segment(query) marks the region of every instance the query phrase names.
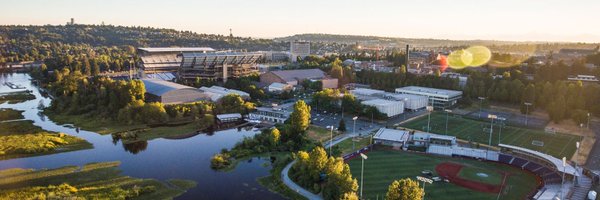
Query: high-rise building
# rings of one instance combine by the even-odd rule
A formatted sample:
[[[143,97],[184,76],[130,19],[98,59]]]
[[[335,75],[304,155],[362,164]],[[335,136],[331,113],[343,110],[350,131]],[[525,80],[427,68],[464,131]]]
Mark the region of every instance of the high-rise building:
[[[291,42],[290,43],[290,51],[291,61],[293,62],[297,62],[299,56],[302,60],[303,59],[309,55],[310,55],[310,42],[306,41],[293,41]]]

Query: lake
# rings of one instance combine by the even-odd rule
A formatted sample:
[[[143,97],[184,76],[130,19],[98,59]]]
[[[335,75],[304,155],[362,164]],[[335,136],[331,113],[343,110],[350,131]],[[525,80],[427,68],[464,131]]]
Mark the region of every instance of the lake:
[[[244,137],[250,137],[258,133],[258,130],[231,129],[217,132],[211,135],[205,134],[200,134],[184,139],[155,139],[150,141],[124,145],[119,141],[113,141],[111,135],[102,135],[92,132],[82,130],[78,132],[71,126],[57,125],[42,114],[38,108],[40,101],[47,106],[52,100],[42,96],[36,86],[31,83],[29,75],[17,73],[7,74],[0,74],[0,93],[13,90],[3,84],[5,82],[11,82],[23,86],[32,91],[37,99],[17,104],[1,104],[0,108],[11,108],[17,110],[22,110],[26,119],[34,121],[34,124],[46,130],[65,133],[85,139],[94,145],[93,149],[40,156],[7,160],[0,161],[0,170],[11,168],[55,168],[70,165],[82,165],[92,162],[117,161],[122,162],[120,167],[124,175],[140,178],[151,178],[161,180],[174,179],[182,179],[195,180],[198,185],[176,199],[284,199],[279,195],[271,192],[257,183],[257,178],[269,175],[270,163],[269,158],[253,158],[239,164],[236,169],[229,172],[220,172],[210,169],[210,157],[224,148],[230,148]]]

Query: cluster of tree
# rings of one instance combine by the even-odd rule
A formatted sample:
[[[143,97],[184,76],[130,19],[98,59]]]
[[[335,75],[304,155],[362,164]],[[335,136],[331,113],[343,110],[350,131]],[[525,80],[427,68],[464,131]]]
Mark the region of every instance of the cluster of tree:
[[[244,115],[249,113],[249,111],[253,110],[255,107],[254,103],[250,102],[246,102],[240,95],[236,94],[231,94],[224,96],[221,99],[220,98],[216,104],[216,112],[219,113],[240,113]]]
[[[396,180],[392,182],[388,188],[385,199],[390,200],[422,200],[425,194],[423,189],[419,187],[419,183],[409,178],[403,178],[405,179]]]
[[[380,89],[390,91],[394,90],[396,88],[407,86],[418,86],[438,88],[444,89],[459,90],[459,82],[457,78],[443,77],[439,76],[439,73],[435,75],[427,75],[421,76],[406,72],[406,67],[401,67],[399,71],[395,73],[379,72],[371,70],[363,70],[356,73],[356,80],[358,83],[367,84],[371,86],[371,88]]]
[[[348,165],[341,157],[328,156],[322,147],[316,147],[309,153],[304,151],[300,151],[296,154],[297,158],[297,162],[292,167],[290,174],[291,178],[297,183],[305,188],[310,189],[313,193],[318,193],[322,192],[324,199],[357,199],[356,192],[358,188],[357,180],[353,178]]]
[[[254,154],[258,154],[267,152],[282,151],[296,151],[309,145],[310,141],[306,137],[306,131],[309,125],[310,113],[310,107],[304,101],[300,100],[294,104],[294,109],[289,120],[284,124],[279,124],[275,127],[271,129],[266,129],[252,137],[246,137],[235,145],[231,150],[223,149],[220,154],[216,154],[211,160],[211,166],[216,169],[221,169],[227,167],[231,164],[231,159],[239,159]]]
[[[334,78],[338,78],[338,87],[342,87],[346,84],[354,82],[355,80],[354,74],[352,68],[349,66],[342,66],[342,62],[341,60],[336,58],[333,62],[330,63],[331,69],[329,74]]]
[[[388,118],[384,113],[382,113],[376,108],[372,106],[366,105],[361,104],[359,100],[355,98],[355,96],[348,92],[343,92],[337,89],[326,89],[314,93],[312,98],[311,105],[318,110],[323,110],[333,112],[339,112],[343,110],[343,112],[366,117],[381,120]]]
[[[467,99],[475,99],[479,97],[485,97],[492,101],[515,104],[521,106],[521,112],[524,113],[529,109],[530,113],[533,109],[540,108],[547,111],[551,120],[555,122],[559,122],[566,119],[572,119],[578,123],[582,123],[586,121],[588,112],[596,114],[600,114],[600,106],[595,103],[600,97],[600,86],[594,84],[584,85],[580,81],[576,82],[569,82],[558,79],[554,81],[550,81],[543,79],[533,81],[529,81],[519,75],[516,76],[511,74],[520,74],[519,70],[513,70],[509,72],[504,72],[502,78],[494,77],[488,73],[471,72],[466,86],[464,90]],[[531,103],[532,105],[528,107],[524,103]]]
[[[138,80],[128,81],[117,81],[104,77],[95,77],[89,78],[85,76],[79,71],[71,71],[67,68],[63,68],[62,70],[54,72],[54,81],[50,83],[48,87],[55,98],[54,102],[51,105],[50,109],[59,113],[71,114],[73,115],[86,113],[104,117],[115,117],[119,110],[129,105],[138,105],[143,104],[145,91],[145,88],[142,82]]]

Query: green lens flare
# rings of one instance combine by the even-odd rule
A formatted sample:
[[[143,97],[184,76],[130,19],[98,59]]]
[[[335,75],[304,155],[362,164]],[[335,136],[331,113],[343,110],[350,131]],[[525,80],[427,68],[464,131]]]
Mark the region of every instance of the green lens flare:
[[[491,52],[487,47],[483,46],[472,46],[465,50],[466,51],[470,53],[472,55],[472,59],[469,65],[469,66],[476,67],[484,65],[490,61],[491,57]]]
[[[458,51],[453,51],[448,57],[448,63],[451,68],[456,69],[461,69],[466,67],[469,66],[473,59],[472,54],[463,50],[456,50]]]

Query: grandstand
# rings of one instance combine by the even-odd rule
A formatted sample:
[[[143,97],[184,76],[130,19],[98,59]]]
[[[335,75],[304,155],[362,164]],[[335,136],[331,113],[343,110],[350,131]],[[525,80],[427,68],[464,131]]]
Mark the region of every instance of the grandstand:
[[[178,74],[180,79],[197,79],[195,78],[214,80],[221,80],[226,81],[228,78],[244,76],[258,71],[257,63],[262,57],[262,53],[236,52],[209,52],[203,53],[189,52],[185,52],[180,55],[182,59]]]
[[[182,53],[192,52],[203,53],[210,52],[214,52],[215,50],[211,48],[207,47],[201,47],[193,48],[189,47],[185,48],[167,48],[159,47],[157,48],[138,48],[138,55],[141,60],[140,66],[141,72],[140,77],[145,77],[144,73],[145,74],[150,74],[166,72],[176,72],[181,64],[181,57],[177,56]]]

